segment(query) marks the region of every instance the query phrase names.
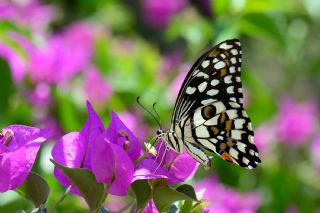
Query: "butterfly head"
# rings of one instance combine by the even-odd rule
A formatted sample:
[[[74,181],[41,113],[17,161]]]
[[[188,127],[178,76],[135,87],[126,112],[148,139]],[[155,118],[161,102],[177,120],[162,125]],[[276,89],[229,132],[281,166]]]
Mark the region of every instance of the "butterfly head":
[[[159,136],[162,135],[164,132],[162,129],[158,129],[156,133],[158,137]]]

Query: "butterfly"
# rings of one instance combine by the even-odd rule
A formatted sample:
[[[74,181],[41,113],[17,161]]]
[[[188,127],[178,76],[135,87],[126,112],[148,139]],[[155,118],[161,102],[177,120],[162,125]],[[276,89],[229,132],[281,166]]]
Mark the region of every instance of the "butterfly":
[[[181,87],[175,104],[171,122],[171,126],[169,130],[163,130],[160,128],[157,132],[157,137],[162,138],[165,142],[167,147],[178,153],[182,153],[184,149],[197,161],[207,167],[211,167],[211,158],[205,153],[208,151],[216,154],[227,161],[248,169],[253,169],[261,162],[257,148],[254,143],[254,133],[252,127],[251,121],[243,107],[243,100],[242,85],[240,77],[241,72],[241,57],[242,53],[240,41],[237,39],[232,39],[221,42],[206,52],[197,60],[188,73]]]

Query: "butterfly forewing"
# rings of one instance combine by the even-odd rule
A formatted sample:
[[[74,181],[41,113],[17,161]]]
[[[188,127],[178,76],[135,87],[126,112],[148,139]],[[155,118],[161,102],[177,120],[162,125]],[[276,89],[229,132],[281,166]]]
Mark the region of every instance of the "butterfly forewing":
[[[174,129],[176,124],[185,116],[199,107],[212,103],[218,100],[230,100],[239,103],[241,106],[243,97],[242,92],[242,88],[240,78],[241,56],[241,48],[239,40],[234,39],[222,42],[202,55],[193,66],[185,79],[181,88],[174,108],[174,112],[172,118],[172,128]]]

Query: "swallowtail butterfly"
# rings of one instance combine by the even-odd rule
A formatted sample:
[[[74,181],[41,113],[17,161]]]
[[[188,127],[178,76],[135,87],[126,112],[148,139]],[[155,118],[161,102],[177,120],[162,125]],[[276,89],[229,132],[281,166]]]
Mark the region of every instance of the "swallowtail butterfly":
[[[217,45],[203,54],[195,63],[187,75],[183,83],[176,101],[171,122],[171,128],[165,131],[160,128],[157,132],[157,137],[162,138],[165,142],[167,147],[180,154],[185,149],[195,159],[206,167],[211,167],[211,162],[205,150],[216,154],[225,160],[246,168],[251,169],[257,166],[261,161],[258,155],[258,151],[254,143],[253,131],[250,119],[243,107],[243,101],[242,86],[240,77],[241,57],[242,52],[239,40],[235,39],[231,39],[223,42]]]

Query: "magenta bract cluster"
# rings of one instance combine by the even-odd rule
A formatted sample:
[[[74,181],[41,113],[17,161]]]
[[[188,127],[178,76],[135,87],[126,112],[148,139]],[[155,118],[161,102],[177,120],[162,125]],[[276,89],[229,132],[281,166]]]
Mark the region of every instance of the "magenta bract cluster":
[[[104,127],[103,123],[89,102],[87,102],[88,114],[88,119],[80,132],[72,132],[65,135],[57,141],[53,148],[52,153],[53,159],[59,163],[68,167],[75,168],[85,168],[91,170],[95,175],[97,182],[105,183],[109,186],[108,191],[111,195],[125,196],[131,183],[139,179],[167,178],[169,183],[173,184],[181,182],[192,177],[198,165],[187,153],[178,156],[172,151],[167,152],[165,159],[161,162],[165,145],[162,150],[157,146],[159,158],[149,154],[144,160],[138,160],[145,152],[142,148],[141,143],[137,137],[130,131],[114,112],[111,113],[111,120],[107,128]],[[66,187],[74,184],[56,167],[54,172],[57,179]],[[80,195],[80,192],[73,186],[71,190],[74,193]]]
[[[21,185],[27,177],[31,170],[35,160],[40,147],[42,143],[48,139],[50,135],[50,131],[46,129],[40,129],[32,127],[20,125],[11,125],[6,127],[1,130],[0,139],[0,192],[6,192],[4,191],[15,189]]]

